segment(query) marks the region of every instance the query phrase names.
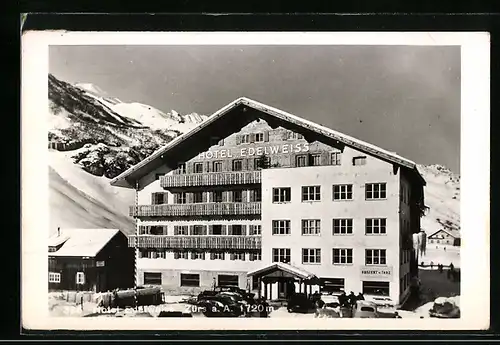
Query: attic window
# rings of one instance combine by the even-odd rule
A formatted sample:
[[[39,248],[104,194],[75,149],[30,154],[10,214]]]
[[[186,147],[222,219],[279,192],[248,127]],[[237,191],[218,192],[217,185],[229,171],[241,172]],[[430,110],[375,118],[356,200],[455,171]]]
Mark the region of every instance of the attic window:
[[[178,164],[178,173],[181,174],[185,174],[186,172],[186,165],[185,163],[182,163]]]
[[[358,157],[354,157],[353,160],[353,165],[356,166],[366,165],[366,158],[365,156],[362,156]]]
[[[264,142],[264,133],[256,133],[255,136],[255,142]]]
[[[250,143],[250,136],[249,134],[245,134],[241,136],[241,143]]]

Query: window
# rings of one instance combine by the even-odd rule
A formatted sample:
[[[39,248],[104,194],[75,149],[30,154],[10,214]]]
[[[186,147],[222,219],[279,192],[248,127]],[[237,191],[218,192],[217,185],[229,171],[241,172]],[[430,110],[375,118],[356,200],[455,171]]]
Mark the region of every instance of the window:
[[[384,249],[366,249],[365,252],[365,264],[368,265],[386,265],[386,250]]]
[[[76,275],[76,284],[85,284],[85,276],[84,272],[77,272]]]
[[[365,232],[367,235],[386,234],[386,219],[384,218],[376,218],[372,219],[366,219],[365,222]]]
[[[255,142],[264,142],[264,133],[256,133],[255,136]]]
[[[177,169],[178,174],[186,174],[186,164],[184,163],[179,163]]]
[[[230,260],[234,260],[245,261],[245,253],[243,252],[235,252],[230,254]]]
[[[331,154],[331,165],[333,165],[337,166],[341,165],[341,152],[334,152],[332,153]]]
[[[214,161],[213,164],[213,172],[222,172],[222,161]]]
[[[353,165],[355,166],[366,165],[366,157],[362,156],[364,157],[354,157],[353,160]]]
[[[306,219],[302,220],[302,235],[319,235],[320,233],[320,225],[321,221],[318,219]]]
[[[158,249],[157,251],[156,249],[156,258],[158,258],[165,259],[166,257],[166,251],[162,249]]]
[[[165,173],[156,173],[155,176],[155,180],[159,180],[161,177],[165,175]]]
[[[232,225],[232,235],[244,235],[243,233],[243,229],[242,225]]]
[[[333,200],[352,200],[352,185],[350,184],[346,184],[342,185],[333,185]]]
[[[345,280],[342,278],[320,278],[321,290],[323,292],[332,293],[339,292],[344,289],[345,284]]]
[[[218,203],[223,202],[223,192],[221,191],[215,191],[213,192],[212,193],[212,201]]]
[[[241,135],[241,143],[250,143],[250,135],[248,134],[245,134]]]
[[[203,201],[203,192],[194,192],[193,195],[193,202],[196,203],[202,203]]]
[[[196,162],[193,167],[194,169],[194,173],[203,173],[203,163],[201,162]]]
[[[321,164],[321,155],[319,154],[311,154],[309,158],[310,158],[310,166],[320,166]]]
[[[353,262],[353,251],[352,249],[340,248],[334,248],[333,251],[333,264],[352,264]]]
[[[363,281],[362,284],[363,294],[368,295],[388,296],[390,295],[389,286],[389,282],[366,281],[365,281]]]
[[[321,263],[321,249],[302,249],[302,263],[305,264],[317,264]]]
[[[239,286],[239,279],[237,275],[218,275],[218,285],[221,286]]]
[[[236,190],[232,192],[233,199],[232,197],[233,202],[242,202],[243,200],[243,195],[242,190]]]
[[[254,277],[252,277],[252,290],[259,290],[259,282],[258,278]]]
[[[188,227],[187,225],[185,226],[174,226],[174,235],[188,235]]]
[[[262,260],[261,253],[262,252],[253,252],[255,253],[250,253],[249,256],[249,260],[252,261],[258,261]]]
[[[233,160],[232,163],[232,170],[235,171],[242,171],[242,160],[238,159],[237,160]]]
[[[307,155],[299,155],[301,156],[296,156],[296,167],[303,167],[307,166]]]
[[[167,227],[165,226],[150,226],[149,230],[149,234],[154,235],[163,235],[167,233]]]
[[[162,283],[162,278],[161,273],[157,272],[144,272],[143,279],[144,286],[145,285],[161,285]]]
[[[61,273],[49,272],[49,283],[60,283],[61,281]]]
[[[212,228],[212,235],[222,235],[222,225],[213,225]]]
[[[212,252],[211,255],[211,260],[225,260],[225,253],[223,252]]]
[[[197,252],[192,252],[191,255],[191,259],[194,260],[205,260],[205,252],[199,252],[195,251]]]
[[[183,259],[187,260],[189,258],[188,253],[189,252],[183,251],[174,251],[174,259]]]
[[[291,250],[288,248],[273,248],[272,250],[273,258],[273,262],[275,262],[290,263],[291,259]]]
[[[200,275],[198,274],[182,274],[181,272],[180,279],[180,286],[187,287],[199,287],[200,283]]]
[[[333,235],[343,235],[352,234],[353,232],[353,219],[333,219]]]
[[[202,225],[194,225],[192,228],[191,235],[205,235],[206,226]]]
[[[366,184],[366,198],[367,200],[380,199],[385,199],[386,197],[386,183],[375,183],[371,184]]]
[[[152,193],[152,204],[154,205],[158,205],[167,204],[167,193],[164,193],[161,192],[157,193]]]
[[[320,188],[320,186],[305,186],[303,187],[302,188],[302,200],[303,202],[312,201],[320,201],[321,197]]]
[[[262,194],[261,189],[252,189],[254,190],[250,190],[250,194],[251,202],[261,202],[262,200]]]
[[[250,231],[249,235],[261,235],[261,225],[250,225]]]
[[[273,188],[273,201],[274,203],[283,202],[290,202],[291,200],[291,188],[289,187],[284,187],[282,188]]]
[[[289,235],[290,233],[290,220],[273,220],[272,223],[272,234],[275,235]]]
[[[185,192],[180,192],[175,194],[176,202],[178,204],[186,204],[187,202],[187,193]]]

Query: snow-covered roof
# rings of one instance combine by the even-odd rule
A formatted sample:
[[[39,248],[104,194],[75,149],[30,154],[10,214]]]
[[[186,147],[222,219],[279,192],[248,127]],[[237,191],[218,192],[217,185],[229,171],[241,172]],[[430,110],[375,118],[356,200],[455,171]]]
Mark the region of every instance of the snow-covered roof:
[[[202,130],[210,124],[216,121],[227,114],[233,109],[240,105],[245,105],[249,107],[263,112],[284,121],[289,122],[322,135],[336,140],[346,145],[381,158],[410,169],[417,175],[425,186],[425,181],[418,171],[415,162],[411,161],[392,152],[383,149],[376,146],[344,134],[278,109],[250,99],[245,97],[241,97],[223,107],[203,121],[197,126],[185,133],[177,137],[156,151],[148,157],[116,177],[110,182],[112,185],[129,188],[133,187],[126,179],[131,177],[131,175],[150,164],[161,157],[164,153],[173,148],[181,142]]]
[[[455,238],[460,238],[460,232],[456,230],[440,229],[436,231],[428,236],[428,238],[429,238],[442,231],[446,233]]]
[[[280,263],[275,263],[256,270],[251,271],[247,273],[248,276],[252,276],[263,273],[267,271],[272,271],[277,269],[280,270],[287,272],[295,276],[297,276],[303,279],[308,279],[313,278],[316,276],[315,275],[311,273],[296,267],[289,264],[278,262]]]
[[[55,252],[49,252],[49,256],[56,257],[95,257],[114,236],[121,231],[118,229],[102,229],[61,229],[61,233],[58,235],[57,233],[49,238],[49,246],[57,246],[64,239],[64,243],[60,249]]]

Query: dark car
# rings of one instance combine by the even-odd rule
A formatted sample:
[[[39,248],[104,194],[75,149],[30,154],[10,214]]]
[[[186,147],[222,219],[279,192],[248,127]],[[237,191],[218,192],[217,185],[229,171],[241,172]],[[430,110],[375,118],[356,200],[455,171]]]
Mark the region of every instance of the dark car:
[[[288,312],[300,312],[307,313],[316,310],[315,300],[309,297],[303,293],[296,293],[292,294],[288,300],[287,307]]]
[[[228,296],[218,295],[213,296],[202,296],[198,303],[198,307],[203,308],[202,312],[205,316],[210,317],[238,317],[244,314],[244,306],[240,303],[236,301]]]
[[[198,300],[200,300],[207,296],[215,296],[221,293],[227,293],[236,294],[240,296],[246,301],[250,303],[254,300],[255,294],[247,292],[247,291],[238,287],[234,286],[218,286],[212,290],[206,290],[201,292],[198,296]]]

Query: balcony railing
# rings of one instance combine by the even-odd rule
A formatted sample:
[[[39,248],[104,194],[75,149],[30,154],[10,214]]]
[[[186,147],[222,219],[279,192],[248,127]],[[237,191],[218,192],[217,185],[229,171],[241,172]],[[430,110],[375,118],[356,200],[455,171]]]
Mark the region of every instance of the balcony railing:
[[[233,202],[231,203],[211,203],[189,204],[175,204],[153,205],[148,205],[130,206],[130,216],[135,217],[179,217],[202,216],[220,216],[243,215],[261,215],[261,202]]]
[[[206,186],[229,185],[256,184],[261,183],[261,171],[243,171],[239,172],[221,172],[205,173],[193,174],[171,175],[165,175],[160,178],[160,184],[162,188],[181,187],[188,187],[193,186],[201,187]]]
[[[132,235],[128,237],[128,247],[147,248],[180,249],[204,249],[223,250],[228,249],[239,250],[261,249],[261,236],[218,236],[214,235],[208,236],[174,236],[152,235]]]

